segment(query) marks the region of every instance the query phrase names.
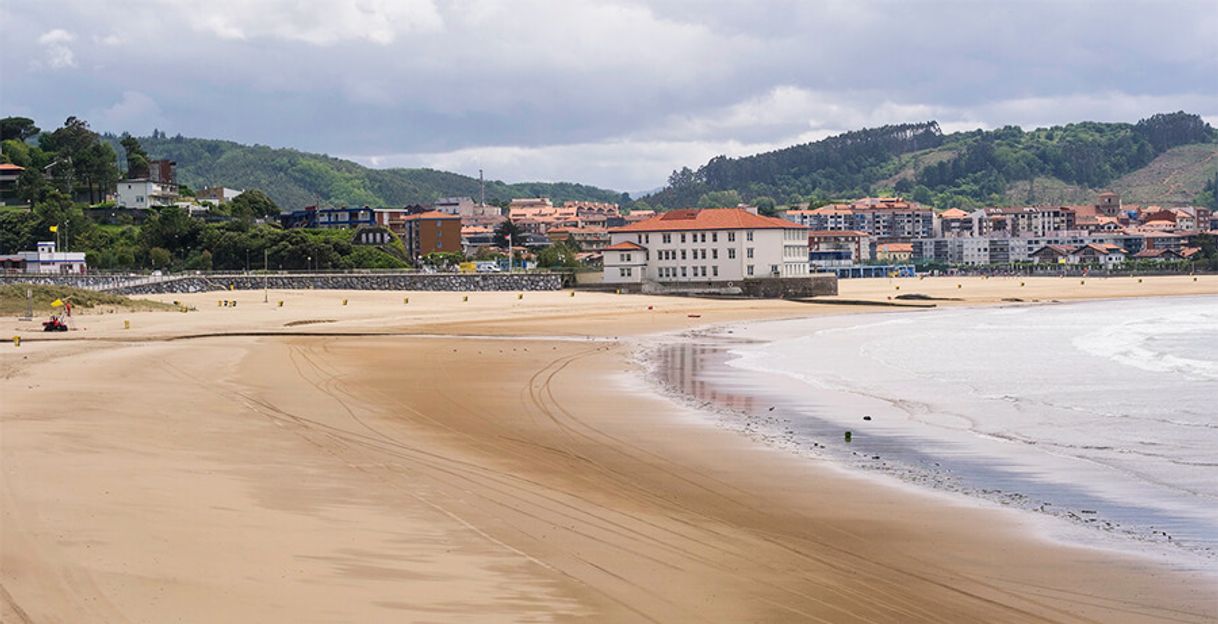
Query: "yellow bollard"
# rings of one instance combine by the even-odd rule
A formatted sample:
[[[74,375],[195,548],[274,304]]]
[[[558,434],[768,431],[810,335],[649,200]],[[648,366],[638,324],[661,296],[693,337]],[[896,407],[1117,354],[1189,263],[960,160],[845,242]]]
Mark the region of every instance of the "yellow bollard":
[[[124,320],[124,328],[125,330],[129,330],[131,325],[129,320]]]
[[[349,305],[348,304],[348,299],[343,299],[342,301],[342,305],[345,306]]]
[[[621,289],[615,289],[615,294],[620,295],[621,293]]]
[[[13,336],[12,338],[14,345],[14,346],[19,348],[21,345],[21,337],[19,336]]]
[[[409,304],[410,300],[409,297],[404,297],[403,299],[403,303],[405,304]]]
[[[221,307],[222,306],[224,302],[219,300],[217,302],[217,307]]]
[[[235,286],[232,282],[231,284],[230,282],[229,289],[231,291],[235,290]]]

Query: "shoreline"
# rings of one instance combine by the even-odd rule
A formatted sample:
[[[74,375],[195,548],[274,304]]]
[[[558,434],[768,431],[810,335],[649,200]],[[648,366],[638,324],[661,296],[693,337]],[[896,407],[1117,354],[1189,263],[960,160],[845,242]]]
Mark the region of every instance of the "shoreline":
[[[647,388],[701,413],[704,425],[728,430],[756,443],[858,476],[870,477],[882,486],[905,488],[917,494],[965,501],[996,512],[1020,514],[1042,526],[1030,527],[1032,537],[1071,547],[1091,548],[1139,558],[1147,562],[1205,575],[1218,584],[1218,551],[1198,545],[1199,550],[1181,546],[1165,533],[1147,526],[1113,524],[1086,506],[1034,505],[1033,499],[1053,492],[1052,486],[1037,494],[1010,488],[1019,486],[1020,477],[991,476],[989,482],[982,474],[959,473],[961,466],[948,467],[950,458],[914,448],[908,434],[868,432],[872,451],[841,440],[842,431],[854,429],[856,436],[869,426],[862,422],[851,425],[821,417],[799,403],[792,403],[793,394],[829,393],[846,397],[818,408],[857,409],[860,397],[847,390],[818,390],[784,374],[731,365],[735,350],[764,347],[778,339],[773,336],[758,337],[752,328],[800,321],[792,319],[768,319],[717,325],[667,333],[659,344],[636,344],[632,353]],[[816,322],[872,318],[895,318],[888,310],[861,314],[816,317]],[[1063,305],[1089,305],[1100,302],[1135,301],[1143,298],[1059,302]],[[977,306],[979,310],[1006,306]],[[1066,499],[1079,494],[1061,493]],[[1100,507],[1117,504],[1106,500]],[[1033,307],[1052,305],[1046,301]]]
[[[1028,539],[1025,526],[1006,515],[890,487],[751,442],[736,433],[706,426],[698,412],[644,388],[627,343],[650,340],[655,333],[753,319],[840,315],[841,307],[776,302],[715,302],[606,295],[496,296],[414,295],[404,310],[399,293],[351,293],[351,307],[338,304],[341,293],[293,293],[284,309],[211,309],[188,315],[132,315],[134,329],[124,334],[121,315],[81,317],[89,337],[148,340],[117,343],[45,340],[0,353],[2,514],[0,529],[0,617],[19,609],[35,621],[158,621],[173,613],[186,621],[670,621],[723,620],[870,622],[1015,621],[1206,621],[1218,611],[1218,591],[1192,576],[1119,555]],[[334,318],[326,335],[172,339],[187,334],[232,331],[278,332],[294,321]],[[341,332],[385,328],[429,336],[350,336]],[[454,328],[488,338],[440,336]]]

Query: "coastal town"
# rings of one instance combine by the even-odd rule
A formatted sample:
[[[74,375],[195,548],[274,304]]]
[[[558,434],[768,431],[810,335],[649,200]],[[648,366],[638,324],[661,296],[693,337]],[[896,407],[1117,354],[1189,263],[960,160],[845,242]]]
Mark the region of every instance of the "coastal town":
[[[287,229],[347,230],[352,245],[385,247],[399,240],[407,261],[417,267],[441,262],[450,269],[508,270],[510,255],[520,269],[536,267],[543,249],[562,249],[567,269],[579,269],[586,284],[710,283],[831,273],[841,278],[910,274],[932,270],[1026,272],[1074,270],[1191,270],[1193,261],[1203,259],[1203,247],[1218,234],[1218,215],[1206,207],[1125,204],[1118,193],[1102,191],[1090,205],[997,206],[968,211],[957,208],[939,210],[899,197],[871,197],[816,206],[805,204],[775,208],[764,214],[753,205],[668,210],[629,209],[610,202],[578,201],[555,202],[546,197],[518,198],[497,205],[467,197],[452,197],[398,208],[307,206],[259,219]],[[89,218],[103,224],[140,223],[162,208],[174,207],[201,221],[223,221],[233,218],[216,210],[241,196],[244,191],[220,186],[205,187],[186,196],[180,193],[175,161],[151,160],[146,178],[120,180],[102,203],[85,211]],[[62,242],[46,241],[35,250],[0,256],[0,268],[8,272],[85,273],[90,271],[84,253],[67,250]],[[7,163],[0,165],[0,190],[12,191],[24,168]]]

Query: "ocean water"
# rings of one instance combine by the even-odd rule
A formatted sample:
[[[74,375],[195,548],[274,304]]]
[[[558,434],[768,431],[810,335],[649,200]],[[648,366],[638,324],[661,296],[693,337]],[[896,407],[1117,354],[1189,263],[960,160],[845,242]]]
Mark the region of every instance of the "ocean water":
[[[835,459],[857,468],[879,471],[918,485],[962,493],[1066,520],[1072,533],[1095,537],[1098,543],[1180,554],[1182,559],[1210,571],[1218,570],[1218,296],[860,315],[749,324],[665,346],[658,354],[668,387],[732,413],[742,430]]]

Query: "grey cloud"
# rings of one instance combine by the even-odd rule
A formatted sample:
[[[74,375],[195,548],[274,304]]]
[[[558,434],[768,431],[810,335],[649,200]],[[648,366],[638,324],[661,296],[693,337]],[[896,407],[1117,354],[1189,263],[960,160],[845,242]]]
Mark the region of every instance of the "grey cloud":
[[[273,0],[252,11],[237,0],[203,3],[174,0],[133,0],[120,12],[88,0],[0,4],[4,112],[33,114],[44,127],[83,113],[101,130],[145,132],[152,129],[352,155],[370,163],[474,169],[494,165],[508,179],[570,179],[624,189],[653,188],[676,166],[695,165],[718,153],[737,155],[873,124],[936,119],[951,128],[1044,124],[1089,119],[1131,120],[1152,112],[1183,109],[1218,118],[1218,16],[1210,2],[946,2],[621,0],[617,1],[363,0],[301,3]],[[72,62],[52,71],[46,57],[48,45],[68,45]],[[74,35],[70,42],[38,43],[39,36],[57,30]]]

